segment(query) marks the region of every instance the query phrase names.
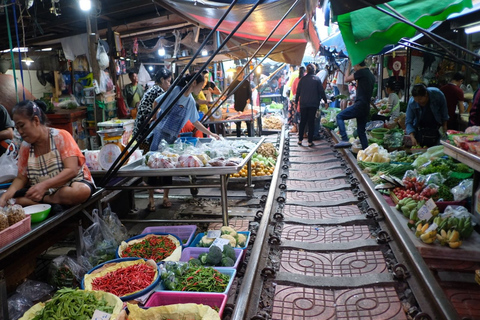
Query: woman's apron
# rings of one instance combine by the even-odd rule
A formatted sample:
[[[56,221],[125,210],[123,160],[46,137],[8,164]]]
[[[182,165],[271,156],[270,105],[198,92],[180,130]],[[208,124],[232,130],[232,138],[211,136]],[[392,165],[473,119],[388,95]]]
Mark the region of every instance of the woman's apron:
[[[53,129],[49,129],[50,152],[36,157],[34,151],[34,145],[30,146],[29,155],[27,166],[27,177],[31,186],[40,183],[58,175],[64,168],[60,153],[57,149],[54,140],[53,133]],[[72,182],[80,181],[84,179],[83,166],[79,171],[76,177],[64,186],[70,186]],[[45,195],[52,195],[60,188],[49,188]]]
[[[187,107],[180,105],[176,104],[169,113],[164,117],[155,130],[154,137],[151,146],[151,151],[157,151],[159,145],[162,140],[164,140],[169,144],[173,144],[177,138],[183,126],[185,119],[187,115]]]

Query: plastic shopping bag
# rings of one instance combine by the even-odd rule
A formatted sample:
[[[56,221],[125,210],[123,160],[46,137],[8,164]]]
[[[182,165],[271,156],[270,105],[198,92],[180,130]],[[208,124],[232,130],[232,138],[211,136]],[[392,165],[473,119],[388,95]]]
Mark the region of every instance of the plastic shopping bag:
[[[16,177],[18,172],[17,161],[14,156],[15,152],[15,146],[12,144],[10,144],[7,151],[1,156],[0,157],[0,168],[3,168],[0,172],[0,183],[4,183],[12,180]]]

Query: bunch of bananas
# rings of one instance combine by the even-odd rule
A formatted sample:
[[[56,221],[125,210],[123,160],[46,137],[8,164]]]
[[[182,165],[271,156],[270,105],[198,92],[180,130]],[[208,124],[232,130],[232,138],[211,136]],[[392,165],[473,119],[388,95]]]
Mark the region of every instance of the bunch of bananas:
[[[461,240],[460,242],[460,233],[456,230],[449,229],[447,233],[443,228],[440,232],[440,234],[436,234],[436,237],[438,241],[439,241],[441,245],[447,245],[451,248],[457,248],[461,246],[462,242]]]
[[[415,235],[420,238],[423,242],[427,244],[431,244],[435,241],[437,233],[437,229],[429,230],[430,225],[427,223],[423,224],[422,222],[418,222],[416,230]]]
[[[437,231],[441,233],[441,230],[451,230],[452,228],[458,231],[461,239],[465,239],[471,236],[474,230],[473,226],[471,222],[471,217],[461,217],[463,218],[450,217],[443,219],[437,217],[433,220],[438,226]]]

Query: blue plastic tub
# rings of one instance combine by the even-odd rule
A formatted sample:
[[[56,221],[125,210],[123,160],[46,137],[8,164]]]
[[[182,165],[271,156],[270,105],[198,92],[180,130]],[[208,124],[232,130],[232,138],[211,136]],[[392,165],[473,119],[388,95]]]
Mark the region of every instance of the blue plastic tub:
[[[177,235],[169,233],[157,232],[147,233],[149,234],[160,235],[165,235],[163,236],[170,235],[174,237],[182,244],[182,241]],[[125,241],[126,242],[128,243],[129,241],[141,238],[146,236],[147,234],[141,234],[134,237],[130,238]],[[115,252],[117,258],[121,258],[119,254],[120,245]],[[144,257],[140,257],[138,258],[142,258]],[[182,247],[183,249],[183,244]]]
[[[193,225],[180,225],[178,226],[158,226],[148,227],[143,230],[141,234],[154,233],[168,233],[176,236],[181,239],[182,247],[188,247],[192,241],[196,232],[197,226]]]
[[[180,138],[193,137],[193,133],[191,132],[187,132],[183,133],[180,133]]]
[[[203,247],[189,247],[184,249],[181,256],[180,261],[181,262],[187,262],[192,258],[198,258],[199,255],[203,253],[207,253],[209,252],[209,248]],[[239,248],[234,249],[235,253],[235,257],[236,257],[234,266],[230,267],[228,267],[214,266],[214,267],[219,269],[228,268],[232,268],[236,270],[237,270],[239,264],[242,259],[243,254],[243,250]]]
[[[144,295],[155,289],[158,285],[160,281],[160,271],[158,265],[157,266],[157,276],[154,280],[151,285],[140,291],[130,295],[119,297],[122,301],[127,301],[135,299]],[[106,264],[113,263],[118,263],[128,261],[138,260],[142,260],[146,261],[146,259],[136,258],[118,258],[120,259],[116,259],[105,262],[93,268],[86,273],[90,275],[93,271],[102,267]],[[83,277],[81,284],[81,289],[84,290],[85,288],[84,283],[84,279]]]
[[[250,236],[251,232],[247,231],[241,231],[236,233],[240,234],[244,234],[246,237],[247,238],[245,247],[237,247],[237,249],[241,249],[243,250],[247,249],[249,241],[250,241]],[[197,247],[197,245],[205,234],[206,233],[199,233],[191,243],[189,247]]]
[[[191,144],[195,146],[198,142],[198,138],[194,137],[182,137],[179,139],[183,142],[181,143]]]
[[[217,268],[215,267],[214,269],[221,273],[229,276],[230,278],[227,286],[223,292],[210,292],[212,293],[221,293],[229,295],[228,294],[228,293],[231,287],[236,274],[236,270],[232,268]],[[165,289],[164,284],[163,286],[163,281],[160,281],[160,283],[159,290],[155,290],[157,291],[170,292],[183,292],[181,291],[173,291]],[[195,290],[195,293],[201,293],[208,294],[209,292],[196,292]],[[186,291],[184,292],[186,293],[190,293],[192,292]]]

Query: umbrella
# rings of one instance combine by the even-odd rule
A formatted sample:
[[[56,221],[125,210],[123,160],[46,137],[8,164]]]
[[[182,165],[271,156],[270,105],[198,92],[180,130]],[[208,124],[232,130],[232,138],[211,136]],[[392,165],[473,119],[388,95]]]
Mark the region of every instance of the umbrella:
[[[396,44],[402,37],[410,38],[414,36],[416,32],[415,28],[407,24],[372,7],[361,9],[337,16],[338,24],[346,47],[353,64],[357,64],[364,60],[367,55],[376,54],[382,50],[387,44]],[[429,28],[435,21],[445,21],[450,14],[462,11],[463,9],[472,7],[472,0],[445,0],[441,1],[435,0],[395,0],[387,3],[402,16],[413,23],[417,26],[424,29]],[[377,7],[385,8],[383,4]]]

